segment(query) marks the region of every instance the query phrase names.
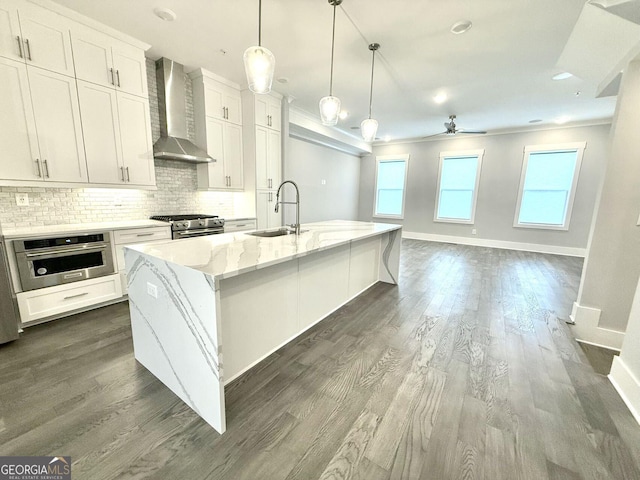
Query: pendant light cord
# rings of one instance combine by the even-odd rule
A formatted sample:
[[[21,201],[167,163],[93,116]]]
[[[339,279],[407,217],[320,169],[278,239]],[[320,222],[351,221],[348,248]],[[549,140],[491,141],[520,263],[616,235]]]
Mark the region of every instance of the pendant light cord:
[[[372,111],[372,95],[373,91],[374,71],[375,57],[376,49],[372,49],[372,59],[371,80],[370,92],[369,113],[369,119],[371,119]]]
[[[259,33],[258,42],[258,46],[261,46],[261,8],[262,0],[259,0]]]
[[[333,75],[334,55],[335,37],[335,33],[336,15],[337,1],[335,0],[333,2],[333,19],[332,42],[331,58],[330,79],[330,89],[329,96],[333,96],[332,94],[333,80]]]

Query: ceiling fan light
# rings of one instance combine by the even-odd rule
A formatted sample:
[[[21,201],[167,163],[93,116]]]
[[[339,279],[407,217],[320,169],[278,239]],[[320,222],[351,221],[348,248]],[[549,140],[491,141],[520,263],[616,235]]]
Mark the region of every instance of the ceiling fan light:
[[[271,90],[275,66],[275,58],[271,51],[264,47],[260,46],[253,46],[246,49],[243,56],[248,85],[251,91],[258,94],[268,94]]]
[[[339,115],[341,107],[341,102],[339,98],[331,95],[322,98],[319,103],[319,107],[321,118],[322,124],[328,126],[334,126],[338,123]]]
[[[378,123],[375,119],[369,118],[362,121],[361,126],[361,132],[363,139],[367,142],[371,142],[375,140],[378,127]]]

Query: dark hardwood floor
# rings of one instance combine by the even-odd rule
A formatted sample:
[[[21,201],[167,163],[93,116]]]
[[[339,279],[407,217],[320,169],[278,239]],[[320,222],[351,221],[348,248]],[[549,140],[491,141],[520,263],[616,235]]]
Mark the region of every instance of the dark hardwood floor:
[[[133,359],[127,304],[119,304],[28,329],[20,340],[0,348],[0,455],[71,455],[74,480],[121,478],[270,480],[381,479],[567,479],[640,480],[640,428],[604,375],[596,374],[564,323],[576,298],[582,259],[512,251],[404,240],[399,287],[379,283],[227,387],[227,432],[220,436]]]

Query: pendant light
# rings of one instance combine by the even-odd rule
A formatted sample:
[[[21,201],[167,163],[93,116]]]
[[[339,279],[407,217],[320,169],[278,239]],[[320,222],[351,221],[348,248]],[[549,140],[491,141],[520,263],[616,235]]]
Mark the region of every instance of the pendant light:
[[[333,71],[334,57],[335,35],[336,11],[337,6],[341,4],[343,0],[327,0],[333,7],[333,25],[332,38],[331,61],[330,86],[329,96],[323,97],[319,103],[320,114],[323,125],[332,126],[337,125],[341,106],[340,98],[333,96]]]
[[[372,58],[371,81],[370,92],[369,111],[369,115],[368,119],[363,120],[361,124],[361,133],[364,141],[371,142],[375,140],[378,126],[378,122],[374,119],[371,118],[372,112],[372,104],[373,86],[374,74],[375,54],[380,46],[377,42],[369,45],[369,50],[372,51]]]
[[[265,94],[270,93],[273,79],[275,63],[275,58],[271,51],[261,46],[261,8],[262,0],[259,0],[259,13],[258,46],[248,47],[244,53],[244,62],[248,85],[251,91],[258,94]]]

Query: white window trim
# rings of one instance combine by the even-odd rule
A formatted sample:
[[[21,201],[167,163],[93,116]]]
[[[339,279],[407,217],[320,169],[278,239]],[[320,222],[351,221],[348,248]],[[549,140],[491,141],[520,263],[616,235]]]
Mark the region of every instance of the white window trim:
[[[475,221],[475,217],[478,193],[483,157],[485,152],[483,148],[478,150],[452,151],[440,152],[439,167],[436,194],[434,216],[434,222],[449,223],[468,224],[472,225]],[[445,217],[441,218],[438,217],[440,194],[440,188],[443,164],[444,159],[450,157],[472,157],[477,156],[478,165],[477,163],[476,179],[474,187],[472,207],[470,220],[465,220]]]
[[[554,230],[568,231],[569,229],[572,212],[583,155],[586,148],[586,142],[575,142],[573,143],[534,145],[525,146],[523,153],[523,159],[520,182],[517,200],[513,226],[517,228],[528,228]],[[542,152],[550,152],[573,151],[577,151],[577,155],[571,188],[564,220],[562,225],[523,223],[519,223],[519,218],[525,180],[529,157],[529,153]]]
[[[405,204],[407,185],[407,181],[409,166],[409,162],[410,154],[400,154],[398,155],[390,155],[376,156],[376,165],[375,178],[374,191],[373,214],[374,219],[375,218],[404,219]],[[378,167],[381,162],[399,161],[400,160],[405,161],[405,166],[401,214],[399,215],[392,215],[378,214],[376,211],[378,200],[378,189],[377,185],[378,177]]]

